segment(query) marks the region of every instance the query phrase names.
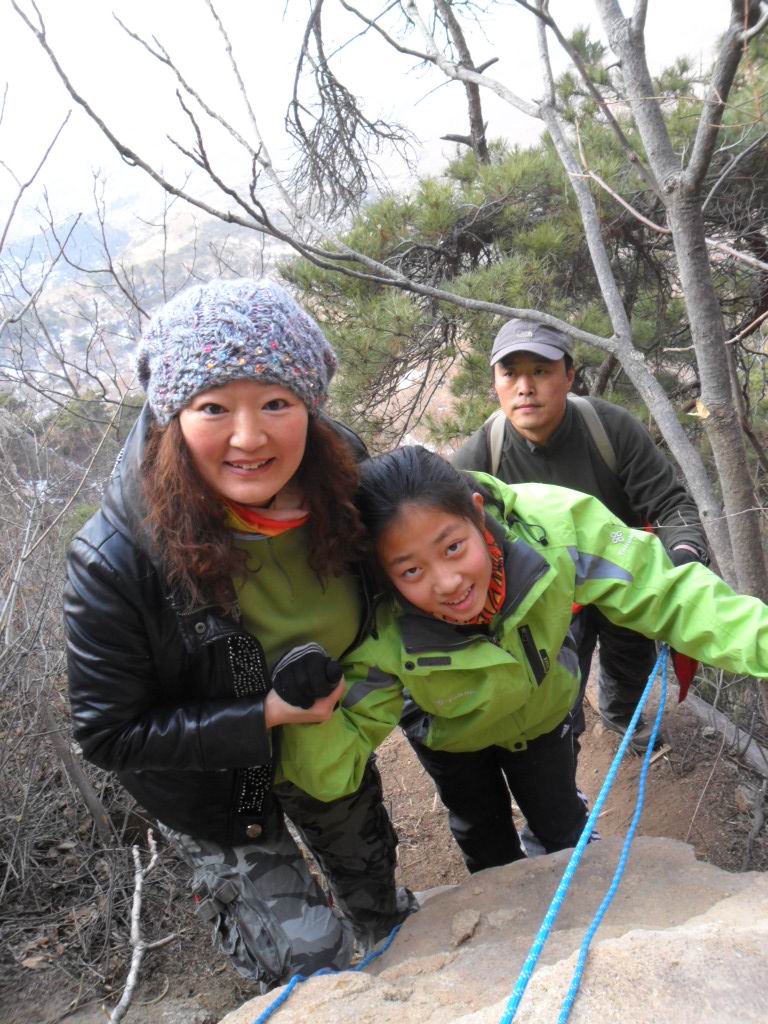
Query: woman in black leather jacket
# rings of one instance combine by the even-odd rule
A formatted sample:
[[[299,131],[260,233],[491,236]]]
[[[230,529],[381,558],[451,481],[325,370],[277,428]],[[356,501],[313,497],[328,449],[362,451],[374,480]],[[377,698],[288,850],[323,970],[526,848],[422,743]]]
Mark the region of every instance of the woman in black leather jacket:
[[[343,688],[334,661],[356,641],[363,627],[365,592],[355,568],[361,548],[361,528],[351,499],[357,480],[353,435],[320,413],[336,363],[333,351],[315,322],[274,282],[218,281],[184,291],[155,314],[141,344],[137,369],[148,400],[109,482],[101,509],[80,532],[70,548],[65,605],[70,693],[75,735],[87,759],[116,773],[129,792],[158,820],[162,832],[194,870],[193,884],[200,913],[213,924],[214,939],[242,974],[268,987],[297,973],[349,965],[354,939],[366,946],[378,941],[413,908],[410,894],[394,887],[395,837],[383,805],[377,771],[372,764],[358,793],[328,805],[275,778],[273,763],[280,725],[327,720]],[[342,914],[330,908],[284,824],[287,813],[321,865]]]

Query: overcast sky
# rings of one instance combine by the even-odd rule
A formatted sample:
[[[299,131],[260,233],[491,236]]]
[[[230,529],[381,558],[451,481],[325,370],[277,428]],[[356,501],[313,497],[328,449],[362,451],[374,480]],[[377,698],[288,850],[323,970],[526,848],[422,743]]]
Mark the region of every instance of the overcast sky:
[[[114,11],[132,30],[147,36],[156,35],[211,105],[223,111],[248,135],[248,119],[225,59],[215,24],[202,0],[39,0],[49,39],[72,81],[127,144],[159,161],[173,175],[178,165],[165,136],[170,133],[190,144],[189,130],[177,111],[172,76],[125,34],[111,17]],[[365,101],[371,114],[397,117],[421,139],[422,168],[436,171],[452,150],[439,136],[467,131],[462,87],[457,83],[444,84],[438,71],[412,71],[408,58],[400,57],[372,37],[341,48],[332,66]],[[302,0],[278,0],[217,0],[217,7],[229,33],[264,136],[274,157],[286,163],[290,160],[282,121],[292,83],[293,63],[309,3]],[[0,0],[0,88],[7,81],[5,113],[0,129],[0,160],[22,180],[30,173],[72,104],[41,48],[7,0]],[[76,108],[42,176],[58,215],[89,207],[91,171],[101,169],[109,180],[111,196],[147,192],[143,173],[124,167],[87,116]],[[718,33],[726,27],[730,4],[725,0],[649,0],[648,56],[655,71],[682,54],[707,63]],[[532,16],[510,1],[501,1],[474,31],[470,47],[477,63],[498,56],[492,73],[525,98],[534,98],[541,93]],[[484,101],[490,136],[528,143],[539,135],[540,125],[488,94]],[[552,0],[551,10],[566,30],[588,21],[600,35],[591,0]],[[327,54],[356,33],[359,23],[341,10],[328,20]],[[16,191],[12,177],[0,166],[0,224]],[[378,0],[361,0],[360,7],[370,13],[382,7]],[[231,178],[242,181],[248,169],[231,167]],[[337,5],[327,0],[329,16]],[[29,12],[29,0],[17,0]]]

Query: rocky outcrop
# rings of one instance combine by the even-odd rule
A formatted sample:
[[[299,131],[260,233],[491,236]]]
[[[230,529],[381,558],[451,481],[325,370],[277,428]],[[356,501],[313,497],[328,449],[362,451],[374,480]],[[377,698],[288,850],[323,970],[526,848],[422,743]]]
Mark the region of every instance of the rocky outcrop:
[[[579,995],[569,1020],[574,1024],[630,1022],[634,1024],[724,1024],[765,1024],[768,1020],[768,876],[756,873],[731,874],[696,860],[691,847],[669,839],[637,838],[622,883],[592,945]],[[404,926],[389,950],[362,973],[348,972],[314,978],[299,985],[271,1020],[278,1024],[495,1024],[500,1020],[522,964],[570,856],[570,851],[486,871],[430,898]],[[516,1024],[555,1022],[569,984],[581,940],[611,880],[620,849],[619,840],[603,841],[589,846],[515,1019]],[[224,1018],[221,1024],[252,1024],[281,990],[253,1000]]]

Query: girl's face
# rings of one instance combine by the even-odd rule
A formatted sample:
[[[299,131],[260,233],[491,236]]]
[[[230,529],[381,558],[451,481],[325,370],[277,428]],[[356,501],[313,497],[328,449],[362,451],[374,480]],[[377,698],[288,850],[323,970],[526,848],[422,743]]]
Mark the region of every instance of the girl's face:
[[[419,609],[433,616],[463,622],[473,620],[484,608],[491,577],[491,560],[487,545],[479,528],[471,520],[428,506],[412,503],[403,506],[397,519],[382,533],[376,547],[377,556],[390,581],[405,598]],[[475,493],[473,500],[478,510],[482,510],[483,500],[481,495]]]
[[[261,507],[268,505],[294,476],[304,455],[308,425],[308,411],[303,402],[284,386],[242,379],[197,394],[179,416],[181,431],[200,477],[220,496],[245,505]]]

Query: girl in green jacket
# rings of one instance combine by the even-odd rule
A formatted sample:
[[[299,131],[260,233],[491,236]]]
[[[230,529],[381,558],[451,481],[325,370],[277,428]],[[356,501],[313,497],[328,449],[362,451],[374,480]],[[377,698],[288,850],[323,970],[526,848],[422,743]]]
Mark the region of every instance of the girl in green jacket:
[[[356,790],[368,755],[399,721],[450,812],[449,823],[471,872],[523,857],[512,819],[510,791],[547,853],[575,845],[587,815],[576,788],[570,711],[578,690],[579,663],[569,629],[572,603],[595,604],[612,622],[669,642],[679,651],[730,670],[768,678],[768,608],[757,599],[735,595],[721,580],[698,563],[675,568],[657,538],[626,526],[596,499],[579,492],[543,484],[506,485],[484,474],[463,474],[424,448],[404,448],[364,463],[357,502],[386,587],[376,608],[370,636],[344,657],[346,691],[341,708],[325,723],[283,729],[280,767],[286,777],[321,800],[331,800]]]

